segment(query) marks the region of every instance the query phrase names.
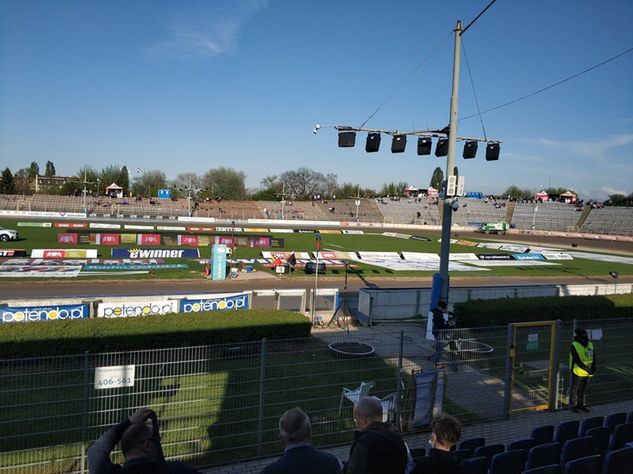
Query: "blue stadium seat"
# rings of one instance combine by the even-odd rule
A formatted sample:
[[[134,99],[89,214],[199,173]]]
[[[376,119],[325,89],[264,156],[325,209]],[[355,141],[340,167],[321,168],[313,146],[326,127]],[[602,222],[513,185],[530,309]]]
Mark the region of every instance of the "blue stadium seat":
[[[514,450],[512,451],[508,451],[496,454],[492,458],[490,465],[489,474],[521,474],[524,468],[525,462],[525,454],[523,450]]]
[[[617,450],[611,451],[605,456],[603,465],[602,474],[625,474],[631,472],[631,466],[633,466],[633,448],[625,448]]]
[[[530,437],[535,440],[535,446],[543,444],[550,443],[553,441],[554,429],[554,425],[546,425],[535,428],[532,432]]]
[[[474,451],[475,449],[485,445],[485,438],[481,437],[477,437],[479,438],[473,438],[461,441],[457,446],[457,449],[470,449]]]
[[[608,450],[610,439],[610,429],[605,426],[601,426],[603,427],[592,428],[587,431],[587,436],[592,437],[592,452],[595,454],[604,454]]]
[[[561,457],[561,465],[564,466],[570,461],[580,458],[585,457],[592,452],[592,442],[593,438],[589,436],[567,440],[563,446]]]
[[[623,412],[618,412],[620,413],[615,413],[607,416],[603,425],[609,428],[612,433],[616,426],[620,424],[626,423],[627,413]]]
[[[528,453],[527,463],[526,465],[527,469],[532,469],[538,467],[556,464],[560,464],[560,443],[555,442],[534,446]]]
[[[577,438],[579,430],[580,422],[576,420],[564,422],[559,424],[556,428],[554,436],[553,441],[558,442],[563,446],[567,440]]]
[[[626,443],[633,441],[633,423],[622,423],[624,424],[617,425],[611,435],[609,443],[609,450],[615,450],[620,449],[625,447]]]
[[[521,474],[561,474],[562,470],[559,464],[554,464],[550,465],[544,466],[526,470]]]
[[[535,447],[535,440],[532,438],[526,438],[524,439],[517,440],[510,442],[507,446],[507,451],[511,451],[520,449],[525,451],[526,455],[530,448]]]
[[[632,422],[633,422],[633,411],[629,412],[629,413],[627,417],[627,423]]]
[[[488,460],[484,457],[473,457],[468,459],[463,460],[460,464],[462,468],[463,474],[487,474],[488,470]]]
[[[460,462],[465,459],[467,459],[474,456],[473,455],[474,451],[471,449],[457,449],[453,451],[453,454],[458,460]]]
[[[501,444],[494,444],[490,445],[482,446],[474,450],[474,457],[485,457],[489,466],[491,461],[491,460],[494,455],[505,452],[505,445]]]
[[[586,436],[587,431],[592,428],[603,426],[604,420],[604,416],[596,416],[584,419],[580,425],[579,436]]]
[[[601,455],[593,455],[568,461],[564,466],[563,474],[597,474],[601,472],[603,460]]]

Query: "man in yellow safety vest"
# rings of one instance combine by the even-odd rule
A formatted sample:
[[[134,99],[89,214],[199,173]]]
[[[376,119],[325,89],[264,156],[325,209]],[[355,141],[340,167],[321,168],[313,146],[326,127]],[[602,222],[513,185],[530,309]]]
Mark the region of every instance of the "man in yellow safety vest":
[[[571,381],[569,401],[570,408],[575,414],[579,411],[590,412],[586,406],[585,393],[586,388],[589,377],[592,377],[595,371],[596,361],[593,345],[589,340],[586,330],[578,327],[575,331],[575,336],[570,348],[569,365],[571,373]]]

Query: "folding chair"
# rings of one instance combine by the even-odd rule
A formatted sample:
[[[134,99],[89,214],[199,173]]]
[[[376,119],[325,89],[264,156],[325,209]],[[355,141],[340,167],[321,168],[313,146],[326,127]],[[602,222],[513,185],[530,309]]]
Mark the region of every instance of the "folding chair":
[[[383,422],[386,422],[390,420],[390,415],[395,411],[396,405],[396,401],[397,393],[393,393],[388,395],[382,399],[379,399],[382,407],[383,415]]]
[[[345,387],[342,388],[339,407],[339,416],[341,413],[344,399],[349,399],[354,405],[362,398],[368,395],[370,390],[375,386],[375,382],[361,382],[360,386],[355,389],[349,389]]]

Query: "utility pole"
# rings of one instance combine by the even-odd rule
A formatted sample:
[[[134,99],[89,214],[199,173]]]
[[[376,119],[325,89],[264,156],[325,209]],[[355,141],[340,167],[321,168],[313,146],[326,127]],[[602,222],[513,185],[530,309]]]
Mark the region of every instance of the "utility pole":
[[[454,56],[453,69],[452,92],[450,104],[448,143],[448,152],[445,177],[442,225],[440,259],[440,274],[442,282],[441,299],[448,302],[449,286],[449,260],[453,197],[448,195],[449,179],[454,176],[454,171],[457,131],[458,109],[459,78],[461,47],[461,38],[462,28],[461,21],[458,20],[455,29]]]
[[[357,187],[357,197],[355,201],[356,208],[356,212],[355,221],[358,222],[359,220],[359,215],[360,197],[360,189],[361,188]]]

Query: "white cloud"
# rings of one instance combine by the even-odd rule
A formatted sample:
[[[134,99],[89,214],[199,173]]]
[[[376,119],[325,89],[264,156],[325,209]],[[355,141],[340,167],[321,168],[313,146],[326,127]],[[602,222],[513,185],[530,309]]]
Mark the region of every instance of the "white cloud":
[[[154,56],[160,57],[175,58],[183,60],[197,60],[224,55],[233,54],[237,48],[239,32],[249,18],[266,6],[268,0],[218,0],[211,2],[205,2],[178,12],[170,16],[166,21],[164,27],[167,33],[167,38],[150,48],[149,53]]]
[[[579,156],[584,156],[589,158],[602,159],[607,157],[607,151],[613,148],[626,145],[633,143],[633,134],[621,134],[617,135],[612,135],[602,140],[586,141],[563,141],[540,138],[541,139],[525,140],[535,144],[539,144],[549,148],[560,150],[564,150],[570,153]]]

